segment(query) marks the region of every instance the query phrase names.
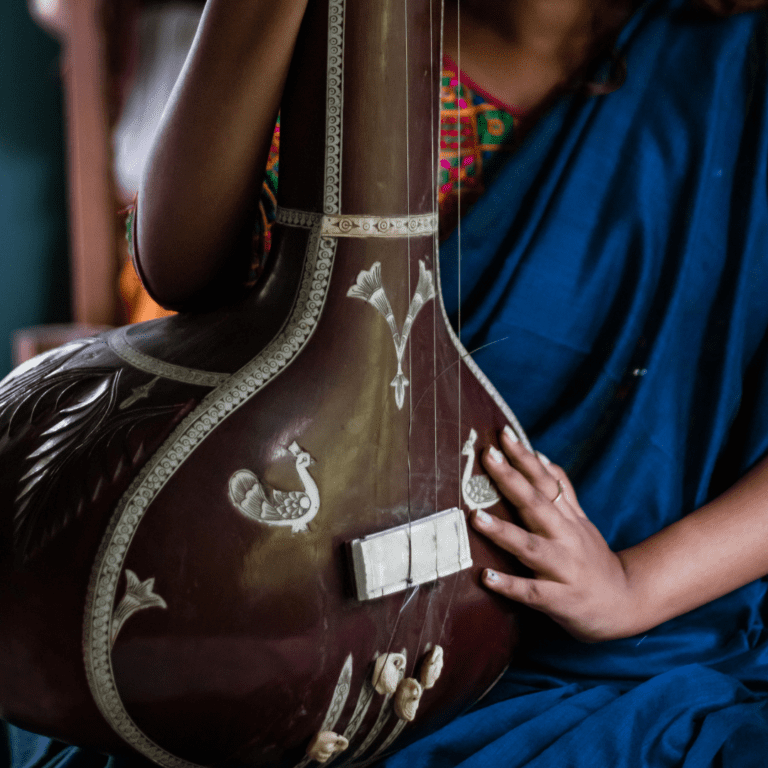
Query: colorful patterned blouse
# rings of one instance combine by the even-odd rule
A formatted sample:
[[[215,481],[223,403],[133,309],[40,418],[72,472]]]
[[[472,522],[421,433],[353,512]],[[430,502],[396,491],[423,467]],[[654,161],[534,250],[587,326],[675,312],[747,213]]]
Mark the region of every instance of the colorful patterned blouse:
[[[459,83],[457,67],[450,58],[444,57],[441,93],[441,123],[439,157],[439,204],[441,237],[447,236],[457,224],[460,211],[462,216],[481,195],[513,148],[514,126],[519,114],[512,109],[499,103],[463,75]],[[255,283],[271,244],[271,225],[276,215],[279,166],[280,124],[278,119],[273,138],[253,236],[253,257],[248,283]],[[131,323],[168,314],[146,296],[130,264],[121,278],[121,291],[126,302]]]

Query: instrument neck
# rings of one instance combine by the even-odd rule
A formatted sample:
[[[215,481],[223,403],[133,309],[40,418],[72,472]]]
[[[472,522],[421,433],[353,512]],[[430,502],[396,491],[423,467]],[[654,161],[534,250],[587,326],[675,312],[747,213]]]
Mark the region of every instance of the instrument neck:
[[[317,213],[395,217],[435,214],[436,208],[436,177],[439,118],[441,4],[434,0],[370,0],[364,3],[347,0],[311,0],[305,16],[284,93],[281,118],[280,206]]]

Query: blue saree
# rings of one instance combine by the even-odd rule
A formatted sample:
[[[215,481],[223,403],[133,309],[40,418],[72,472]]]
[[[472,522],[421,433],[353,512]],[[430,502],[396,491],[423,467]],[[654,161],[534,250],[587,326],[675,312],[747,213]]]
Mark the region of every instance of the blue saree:
[[[615,551],[636,544],[721,493],[768,452],[768,27],[763,12],[716,21],[697,16],[684,3],[650,0],[631,20],[618,43],[627,56],[628,80],[619,91],[599,99],[568,99],[551,111],[461,223],[461,311],[459,320],[457,234],[441,250],[442,279],[448,310],[460,327],[462,340],[516,412],[536,447],[569,471],[584,509]],[[768,765],[768,634],[764,622],[766,584],[762,579],[640,636],[594,645],[580,644],[544,617],[532,618],[517,663],[479,708],[385,762],[387,768],[504,766],[641,768]]]
[[[634,15],[618,40],[628,62],[628,80],[617,92],[597,99],[565,98],[542,119],[461,223],[461,314],[458,299],[458,233],[443,244],[441,259],[445,301],[466,345],[518,415],[536,447],[568,470],[585,510],[615,550],[635,544],[721,493],[768,452],[768,17],[763,11],[721,20],[702,19],[679,0],[648,0]],[[638,637],[594,645],[581,645],[544,617],[532,615],[515,665],[477,709],[385,761],[386,768],[520,767],[533,768],[755,768],[768,765],[768,635],[764,623],[765,582],[760,580]],[[92,768],[108,759],[6,727],[5,752],[12,768]]]

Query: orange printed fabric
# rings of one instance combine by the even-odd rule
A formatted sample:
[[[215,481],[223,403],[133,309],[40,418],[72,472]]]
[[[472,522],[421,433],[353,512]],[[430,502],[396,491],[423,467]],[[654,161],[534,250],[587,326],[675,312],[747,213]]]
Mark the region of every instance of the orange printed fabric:
[[[503,105],[474,84],[463,72],[459,78],[459,69],[449,57],[444,57],[441,87],[441,115],[438,196],[441,239],[450,234],[458,223],[459,215],[463,216],[480,197],[513,149],[514,127],[519,113],[513,108]]]
[[[280,137],[280,117],[278,116],[268,159],[264,183],[262,188],[257,217],[254,227],[251,268],[248,280],[249,285],[254,284],[260,273],[263,262],[271,247],[271,227],[276,217]]]
[[[501,104],[477,87],[463,74],[459,77],[456,65],[447,56],[444,60],[441,88],[441,118],[438,181],[439,187],[438,196],[441,237],[445,237],[455,228],[460,212],[463,216],[473,203],[477,201],[511,151],[516,114],[514,110]],[[271,227],[276,215],[279,166],[280,123],[278,118],[271,148],[254,228],[251,267],[248,284],[255,283],[271,247]],[[142,288],[130,261],[121,274],[121,291],[131,322],[138,322],[170,314],[155,304]],[[130,247],[131,219],[131,211],[128,224]]]

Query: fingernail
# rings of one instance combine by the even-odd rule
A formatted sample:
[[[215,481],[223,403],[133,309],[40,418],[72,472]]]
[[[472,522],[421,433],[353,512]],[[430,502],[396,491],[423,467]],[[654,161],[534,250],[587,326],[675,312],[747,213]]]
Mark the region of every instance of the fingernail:
[[[503,459],[503,454],[495,446],[491,446],[489,450],[489,454],[491,459],[496,463],[501,463]]]
[[[488,582],[497,582],[499,579],[498,575],[494,570],[486,569],[484,573],[484,579]]]
[[[513,443],[518,443],[519,439],[518,437],[509,425],[505,425],[503,429],[503,434]]]
[[[490,525],[492,521],[491,516],[485,512],[481,510],[476,512],[476,519],[480,524],[485,525]]]
[[[543,465],[547,466],[551,465],[551,462],[546,455],[536,450],[536,454]]]

